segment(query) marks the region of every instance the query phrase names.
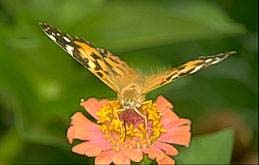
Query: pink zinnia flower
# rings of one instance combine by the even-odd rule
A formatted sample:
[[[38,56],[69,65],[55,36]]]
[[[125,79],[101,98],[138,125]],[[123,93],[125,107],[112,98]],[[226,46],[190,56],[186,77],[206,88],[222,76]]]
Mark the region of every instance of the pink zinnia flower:
[[[121,108],[119,101],[97,100],[95,98],[91,98],[86,101],[83,101],[81,104],[87,111],[91,115],[97,120],[97,124],[91,121],[80,112],[76,112],[71,118],[71,125],[68,129],[67,136],[69,143],[72,143],[74,138],[84,141],[72,147],[73,152],[90,157],[95,157],[95,164],[108,164],[112,163],[119,164],[130,164],[131,160],[135,162],[141,162],[145,153],[152,160],[156,160],[160,164],[173,164],[176,162],[170,157],[178,154],[177,149],[170,144],[176,144],[188,146],[190,141],[191,135],[190,128],[191,120],[180,118],[172,111],[173,107],[171,103],[161,96],[159,96],[155,102],[145,105],[140,108],[141,112],[147,116],[148,120],[147,128],[146,126],[145,128],[144,119],[141,117],[133,110],[128,110],[120,112],[116,111]]]

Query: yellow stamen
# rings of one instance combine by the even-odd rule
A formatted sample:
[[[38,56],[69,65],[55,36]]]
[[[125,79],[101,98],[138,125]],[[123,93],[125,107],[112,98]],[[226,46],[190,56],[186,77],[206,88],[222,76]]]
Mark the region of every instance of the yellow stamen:
[[[101,109],[97,114],[99,118],[97,123],[100,125],[100,129],[104,134],[106,139],[110,141],[114,149],[119,150],[122,148],[140,148],[145,147],[151,144],[160,136],[162,132],[167,132],[162,126],[160,122],[161,114],[157,109],[156,105],[155,105],[150,101],[145,102],[138,110],[147,117],[148,121],[148,125],[146,126],[144,121],[142,117],[141,117],[136,113],[132,110],[128,110],[120,111],[121,107],[120,103],[117,99],[116,101],[110,101],[105,105]]]

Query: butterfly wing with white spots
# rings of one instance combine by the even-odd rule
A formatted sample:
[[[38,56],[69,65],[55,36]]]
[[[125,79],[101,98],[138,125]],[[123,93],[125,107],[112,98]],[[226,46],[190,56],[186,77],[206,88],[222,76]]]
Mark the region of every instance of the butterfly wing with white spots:
[[[179,78],[192,74],[202,69],[218,63],[237,52],[233,51],[218,54],[213,56],[206,56],[200,57],[194,60],[189,61],[184,64],[164,72],[159,73],[147,76],[143,76],[139,74],[132,68],[128,66],[126,62],[122,61],[121,59],[105,49],[95,47],[91,43],[80,38],[74,36],[70,36],[69,34],[62,32],[57,29],[46,23],[40,23],[40,25],[43,30],[47,35],[50,38],[54,41],[67,52],[75,59],[96,76],[114,91],[119,95],[119,99],[132,100],[132,99],[137,100],[139,99],[139,103],[141,102],[147,93],[167,84],[172,82]]]
[[[137,75],[136,71],[128,66],[126,62],[123,61],[118,57],[114,55],[106,49],[98,48],[92,45],[90,42],[74,36],[70,36],[69,34],[63,32],[44,22],[45,23],[39,23],[42,29],[50,39],[51,39],[67,52],[75,59],[96,76],[115,92],[118,93],[124,86],[128,84],[131,79]]]
[[[231,55],[236,53],[235,51],[231,51],[229,52],[222,53],[212,56],[203,56],[198,58],[194,60],[189,61],[180,66],[176,67],[164,72],[151,75],[145,77],[145,83],[144,88],[141,94],[145,94],[160,87],[172,82],[179,78],[192,74],[202,69],[218,63],[222,61]]]

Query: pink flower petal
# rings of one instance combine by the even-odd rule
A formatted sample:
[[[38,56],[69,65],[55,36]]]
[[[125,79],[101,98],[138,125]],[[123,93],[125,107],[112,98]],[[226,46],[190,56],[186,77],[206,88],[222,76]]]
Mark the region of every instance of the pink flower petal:
[[[73,128],[69,127],[67,131],[67,140],[68,140],[71,145],[75,136],[75,130]]]
[[[111,149],[112,150],[108,150],[103,152],[97,156],[95,160],[95,164],[111,164],[109,163],[114,162],[114,164],[123,165],[121,164],[126,165],[130,165],[130,159],[125,155],[124,155],[122,151],[115,151]]]
[[[125,155],[124,155],[122,151],[117,151],[119,152],[114,151],[114,154],[112,156],[113,158],[112,159],[115,164],[122,165],[122,164],[125,165],[130,165],[130,159]]]
[[[169,126],[167,125],[174,121],[179,119],[179,117],[175,114],[177,113],[175,113],[170,109],[164,109],[164,113],[162,113],[162,116],[160,121],[162,125],[166,128]]]
[[[158,109],[161,110],[162,114],[163,112],[163,110],[166,109],[173,109],[173,105],[166,99],[162,96],[158,96],[156,102],[155,100],[155,104],[156,104]]]
[[[159,111],[162,113],[161,122],[163,126],[166,130],[167,131],[166,133],[162,133],[158,140],[164,142],[178,144],[188,146],[189,144],[191,135],[190,130],[191,129],[190,127],[191,121],[187,119],[180,119],[171,109],[173,108],[172,104],[168,101],[162,96],[159,96],[156,101],[157,106]]]
[[[112,163],[112,157],[114,153],[112,150],[109,150],[105,151],[96,156],[95,160],[95,164],[97,165],[101,165],[110,164]]]
[[[67,138],[70,144],[71,142],[72,144],[73,139],[88,140],[104,141],[105,137],[104,139],[102,132],[99,129],[97,125],[86,118],[81,112],[76,112],[71,118],[71,126],[68,128],[67,133]]]
[[[191,124],[190,120],[186,119],[180,119],[176,121],[171,123],[170,128],[169,130],[167,127],[167,131],[166,133],[162,133],[158,140],[164,142],[178,144],[188,146],[190,142],[191,136],[190,128],[191,130],[190,124]]]
[[[83,102],[82,101],[80,105],[83,106],[86,111],[92,116],[96,119],[98,119],[98,117],[96,113],[98,111],[102,108],[101,107],[107,103],[107,100],[102,100],[98,101],[98,100],[94,98],[91,98],[87,100]]]
[[[89,146],[88,145],[89,142],[83,142],[79,144],[74,146],[72,149],[72,152],[83,155],[89,156],[89,157],[98,155],[99,153],[100,155],[101,149],[97,147]]]
[[[124,149],[123,151],[124,155],[125,155],[132,160],[136,162],[140,162],[143,158],[143,154],[141,150],[139,149]]]
[[[165,156],[163,159],[159,160],[157,160],[158,165],[174,165],[175,163],[175,161],[168,156]]]
[[[79,144],[74,146],[72,149],[73,152],[90,157],[99,155],[101,152],[101,151],[109,149],[112,147],[109,143],[96,141],[90,141],[86,142],[83,142]]]
[[[163,127],[167,129],[169,123],[173,122],[174,121],[179,119],[179,118],[176,113],[172,111],[173,106],[172,105],[169,101],[166,100],[163,96],[159,96],[156,101],[157,106],[158,110],[162,113],[161,122],[163,126]]]
[[[168,106],[162,105],[167,103],[163,103],[165,102],[165,98],[164,98],[161,96],[158,98],[162,98],[164,99],[162,102],[161,100],[163,99],[157,99],[158,110],[162,113],[161,123],[165,126],[170,122],[175,120],[179,119],[179,118],[175,112],[174,113],[168,104]]]
[[[179,118],[180,119],[176,120],[170,122],[170,123],[172,127],[173,124],[174,128],[185,126],[191,125],[191,121],[189,119]]]
[[[165,153],[159,149],[159,148],[154,145],[151,145],[149,148],[143,149],[143,152],[148,154],[148,158],[152,160],[157,159],[163,159],[165,157]]]
[[[178,154],[178,152],[176,148],[169,144],[164,143],[157,141],[154,145],[159,148],[161,149],[168,155],[174,156]]]

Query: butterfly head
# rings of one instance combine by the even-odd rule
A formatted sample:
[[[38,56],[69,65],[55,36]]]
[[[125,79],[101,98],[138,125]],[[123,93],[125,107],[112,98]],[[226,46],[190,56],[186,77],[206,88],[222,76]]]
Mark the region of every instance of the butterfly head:
[[[119,99],[121,103],[122,106],[126,109],[131,109],[138,108],[142,105],[141,104],[144,100],[144,96],[142,95],[141,94],[139,89],[137,85],[136,84],[132,84],[134,85],[131,85],[127,87],[122,89],[119,95]]]

